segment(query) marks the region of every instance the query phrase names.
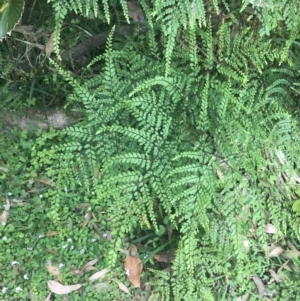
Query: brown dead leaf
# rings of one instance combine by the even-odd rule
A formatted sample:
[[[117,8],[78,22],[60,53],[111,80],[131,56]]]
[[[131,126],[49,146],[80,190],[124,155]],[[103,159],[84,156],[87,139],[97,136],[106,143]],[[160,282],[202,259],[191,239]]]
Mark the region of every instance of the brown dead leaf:
[[[270,258],[274,257],[278,257],[279,256],[285,251],[284,248],[280,245],[278,244],[274,244],[269,247],[269,256]]]
[[[52,263],[49,263],[47,266],[47,271],[54,276],[59,280],[60,280],[60,272],[58,267],[52,265]]]
[[[51,231],[46,234],[45,236],[48,237],[54,236],[58,235],[59,232],[55,230],[56,231]]]
[[[45,178],[47,179],[40,179],[36,180],[47,185],[55,187],[54,183],[53,185],[51,179],[49,178]]]
[[[81,267],[81,271],[85,271],[89,269],[87,268],[89,268],[96,264],[98,260],[97,258],[94,259],[88,262]]]
[[[276,227],[274,225],[270,224],[266,224],[265,228],[265,232],[271,234],[275,234],[276,232]]]
[[[153,256],[155,260],[156,259],[159,262],[163,262],[167,263],[171,262],[175,260],[175,256],[173,251],[172,253],[166,252],[162,252],[158,253]]]
[[[2,214],[0,216],[0,222],[2,225],[6,225],[8,216],[9,215],[7,210],[3,210]]]
[[[119,289],[120,289],[124,292],[130,295],[131,295],[130,291],[129,290],[123,283],[119,282],[118,283]]]
[[[133,21],[138,22],[140,17],[143,17],[143,12],[141,7],[138,1],[127,1],[127,3],[128,13],[129,17],[133,19]]]
[[[56,250],[52,249],[49,249],[46,251],[53,255],[58,256],[59,254]]]
[[[44,301],[51,301],[51,298],[52,292],[50,292]]]
[[[49,280],[48,283],[48,288],[49,288],[51,292],[56,293],[54,294],[64,295],[68,294],[81,288],[82,284],[70,285],[62,285],[62,284],[58,282],[53,280]]]
[[[54,41],[55,33],[52,33],[48,41],[45,46],[45,49],[46,57],[50,57],[50,56],[54,49]]]
[[[82,224],[82,229],[84,229],[87,225],[91,219],[92,217],[92,215],[90,211],[87,211],[85,214],[83,223]]]
[[[137,253],[137,247],[134,245],[133,244],[131,248],[132,252],[131,254],[127,254],[125,260],[125,267],[124,267],[128,278],[130,282],[135,286],[133,287],[139,288],[140,286],[140,278],[143,267],[141,260],[136,256],[133,256],[133,252]]]
[[[288,247],[290,248],[294,255],[296,255],[296,257],[299,257],[300,255],[300,253],[294,245],[289,241],[288,242]]]
[[[100,278],[104,278],[105,276],[109,271],[109,269],[107,268],[104,269],[95,273],[91,276],[90,275],[89,280],[93,282],[94,281]]]
[[[279,283],[283,280],[281,278],[274,270],[270,269],[269,271],[271,275],[277,283]]]
[[[259,277],[255,276],[256,277],[252,277],[252,278],[256,285],[258,290],[259,296],[259,298],[261,298],[265,295],[264,294],[265,287],[262,281]]]

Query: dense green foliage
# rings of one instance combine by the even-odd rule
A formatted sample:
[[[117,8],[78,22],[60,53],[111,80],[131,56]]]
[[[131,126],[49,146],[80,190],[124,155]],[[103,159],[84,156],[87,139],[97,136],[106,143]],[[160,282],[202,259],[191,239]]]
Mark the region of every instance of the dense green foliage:
[[[49,259],[58,264],[62,262],[67,266],[61,270],[62,284],[87,283],[89,275],[74,275],[71,271],[98,257],[97,270],[109,267],[112,271],[106,278],[107,287],[99,293],[89,282],[79,291],[68,294],[71,300],[117,300],[126,298],[125,293],[118,291],[117,282],[127,280],[123,268],[124,250],[134,243],[143,257],[142,287],[135,292],[139,300],[275,300],[299,300],[299,250],[300,245],[299,202],[299,104],[300,22],[298,1],[174,1],[138,1],[144,13],[140,23],[125,1],[50,0],[41,22],[49,33],[55,32],[54,53],[51,58],[35,60],[40,65],[24,73],[15,69],[14,46],[17,40],[3,41],[1,56],[2,60],[0,107],[20,112],[29,106],[46,107],[55,104],[82,113],[79,123],[61,130],[37,131],[12,130],[8,135],[4,121],[0,145],[1,198],[4,205],[10,202],[9,217],[2,227],[1,249],[5,249],[0,258],[0,281],[11,298],[46,298],[47,282],[52,276],[43,267]],[[68,66],[60,58],[60,50],[73,47],[85,38],[84,33],[97,34],[102,31],[110,31],[104,50],[95,50],[80,62],[74,60]],[[114,32],[130,20],[136,27],[131,36],[114,38]],[[158,262],[153,259],[164,250],[174,261]],[[26,13],[39,13],[39,7],[31,1],[32,9]],[[88,213],[92,217],[86,227],[81,224]],[[23,276],[26,270],[33,277],[29,284]],[[72,248],[65,242],[72,238]],[[66,20],[70,27],[62,29]],[[14,290],[21,285],[24,291]],[[34,252],[27,252],[33,244]],[[54,300],[63,300],[57,294]],[[84,32],[76,33],[76,27]]]

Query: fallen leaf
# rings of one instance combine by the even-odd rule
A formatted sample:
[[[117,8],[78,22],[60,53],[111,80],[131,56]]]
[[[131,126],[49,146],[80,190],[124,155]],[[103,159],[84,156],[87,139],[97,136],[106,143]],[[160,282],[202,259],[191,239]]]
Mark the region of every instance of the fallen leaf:
[[[58,235],[58,233],[60,232],[56,231],[51,231],[49,232],[44,236],[49,237]]]
[[[163,262],[167,263],[171,262],[175,260],[175,256],[173,251],[171,255],[169,252],[161,252],[159,253],[158,253],[153,256],[155,260],[156,259],[159,262]]]
[[[278,244],[272,244],[274,245],[270,246],[269,251],[269,256],[270,258],[274,257],[278,257],[280,255],[285,251],[283,247]]]
[[[54,32],[53,32],[50,37],[45,47],[46,58],[47,57],[49,57],[53,51],[54,41]]]
[[[90,267],[91,267],[97,263],[98,259],[96,258],[88,262],[81,267],[81,271],[85,271],[86,270]]]
[[[55,33],[52,33],[48,41],[45,46],[45,49],[46,57],[50,57],[51,53],[53,52],[54,46],[54,41]]]
[[[47,179],[40,179],[36,180],[47,185],[55,187],[56,186],[51,183],[52,182],[50,178],[45,178]]]
[[[89,277],[89,280],[93,282],[94,281],[100,278],[104,278],[105,276],[109,271],[109,269],[107,268],[104,269],[95,273]]]
[[[47,271],[54,276],[57,277],[58,280],[60,280],[60,272],[58,267],[52,265],[52,263],[49,263],[47,266]]]
[[[127,1],[128,14],[130,18],[131,18],[136,22],[138,22],[139,21],[142,16],[143,18],[143,12],[141,7],[137,1]]]
[[[87,225],[88,223],[91,219],[92,215],[90,211],[87,211],[85,214],[83,223],[82,224],[82,229],[84,229]]]
[[[4,210],[0,216],[0,223],[2,223],[2,225],[6,225],[8,216],[8,211],[6,210]]]
[[[274,225],[270,224],[266,224],[265,228],[265,232],[270,234],[274,234],[276,233],[276,229]]]
[[[131,295],[130,291],[129,290],[123,283],[119,282],[118,281],[118,285],[121,290],[126,293],[130,295]]]
[[[289,248],[290,248],[292,252],[297,256],[295,257],[299,257],[300,255],[300,253],[293,244],[289,241],[288,240],[288,244],[287,242]]]
[[[275,280],[278,284],[279,283],[283,280],[281,278],[274,270],[270,269],[269,271],[271,275]]]
[[[252,277],[252,278],[256,285],[258,290],[259,296],[259,298],[261,298],[265,295],[264,294],[265,287],[262,281],[259,277],[255,276],[256,277]]]
[[[140,286],[140,278],[143,267],[141,260],[136,256],[133,256],[133,253],[129,254],[127,254],[125,260],[125,269],[127,276],[129,280],[134,286],[134,287],[139,288]],[[137,253],[137,249],[135,245],[131,245],[133,246],[131,248],[132,252]]]
[[[50,292],[44,301],[51,301],[51,297],[52,293]]]
[[[54,294],[64,295],[68,294],[81,288],[82,286],[82,284],[68,285],[63,285],[60,283],[54,280],[49,280],[47,284],[48,284],[48,288],[49,288],[51,292],[56,293]]]

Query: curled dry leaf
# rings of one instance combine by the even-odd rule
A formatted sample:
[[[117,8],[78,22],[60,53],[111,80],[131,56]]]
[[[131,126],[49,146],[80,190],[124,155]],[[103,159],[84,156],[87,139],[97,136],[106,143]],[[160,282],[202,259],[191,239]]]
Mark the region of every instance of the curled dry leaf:
[[[53,280],[49,280],[48,283],[48,288],[49,288],[51,292],[56,293],[54,294],[64,295],[68,294],[81,288],[82,286],[82,284],[68,285],[62,285],[62,284],[58,282]]]
[[[158,253],[153,256],[155,260],[156,259],[159,262],[163,262],[167,263],[171,262],[175,260],[175,256],[174,252],[170,253],[171,252],[162,252]]]
[[[143,12],[141,7],[137,1],[127,1],[128,14],[130,18],[131,18],[135,21],[138,22],[140,17],[143,17]]]
[[[51,231],[49,232],[44,236],[49,237],[58,235],[58,233],[60,232],[56,231]]]
[[[129,280],[134,286],[134,287],[139,288],[140,286],[140,278],[143,267],[141,260],[136,256],[133,256],[132,253],[131,254],[127,254],[125,260],[125,269],[127,276]],[[132,245],[132,251],[136,253],[137,253],[137,249],[135,245]]]
[[[271,275],[277,283],[279,283],[283,280],[281,278],[274,270],[270,269],[269,271]]]
[[[92,266],[96,264],[98,260],[97,258],[96,258],[92,260],[83,265],[81,268],[82,271],[86,270],[87,268]]]
[[[130,291],[129,290],[123,283],[119,282],[118,283],[119,289],[120,289],[124,292],[130,295],[131,295]]]
[[[82,224],[82,229],[84,229],[87,225],[91,219],[92,215],[90,211],[87,211],[85,214],[83,223]]]
[[[270,224],[266,224],[265,231],[267,233],[271,234],[275,234],[276,233],[276,229],[274,225]]]
[[[252,277],[252,278],[256,285],[258,290],[259,296],[259,298],[262,298],[264,295],[265,287],[262,281],[259,277],[255,276],[256,277]]]
[[[47,271],[54,276],[59,280],[60,280],[60,272],[58,267],[52,265],[52,263],[49,263],[47,266]]]
[[[40,179],[36,180],[47,185],[55,187],[54,183],[53,185],[51,179],[50,178],[46,178],[44,179]]]
[[[274,244],[270,246],[269,251],[269,256],[270,258],[275,257],[277,257],[281,255],[285,250],[281,245],[278,244]]]
[[[6,210],[4,210],[0,216],[0,223],[2,223],[2,225],[6,225],[8,216],[8,211]]]
[[[104,269],[95,273],[91,276],[90,275],[89,280],[93,282],[94,281],[100,278],[104,278],[105,276],[109,271],[109,269],[107,268]]]
[[[288,242],[288,246],[296,257],[299,257],[300,255],[300,253],[294,245],[289,241]]]
[[[52,292],[50,292],[44,301],[51,301],[51,298]]]
[[[52,33],[48,41],[45,46],[45,49],[46,57],[50,57],[51,53],[53,52],[54,46],[54,39],[55,35],[56,34]]]

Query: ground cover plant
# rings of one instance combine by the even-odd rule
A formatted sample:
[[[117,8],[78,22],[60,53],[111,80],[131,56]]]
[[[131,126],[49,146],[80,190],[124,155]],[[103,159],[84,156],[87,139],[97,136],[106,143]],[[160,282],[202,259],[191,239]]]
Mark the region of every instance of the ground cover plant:
[[[239,300],[299,300],[299,278],[300,235],[299,228],[300,198],[299,143],[299,36],[300,22],[298,1],[203,1],[153,1],[87,1],[19,1],[0,1],[1,68],[0,195],[3,208],[0,216],[1,228],[0,282],[3,300]],[[51,121],[53,110],[64,114],[66,120],[61,127]]]

